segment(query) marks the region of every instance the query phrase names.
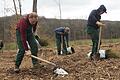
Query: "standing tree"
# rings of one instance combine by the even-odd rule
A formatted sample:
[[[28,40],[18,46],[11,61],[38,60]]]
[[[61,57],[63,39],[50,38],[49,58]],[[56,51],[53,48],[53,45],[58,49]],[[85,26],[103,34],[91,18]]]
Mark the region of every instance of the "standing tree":
[[[17,14],[18,16],[17,9],[16,5],[15,0],[13,0],[15,12],[16,12],[16,16]]]
[[[36,12],[37,14],[37,0],[33,0],[33,12]]]
[[[16,24],[20,17],[18,14],[17,9],[16,3],[15,0],[13,0],[14,7],[15,13],[16,15],[12,17],[13,20],[9,23],[11,23],[10,26],[10,32],[12,41],[13,41],[17,40],[14,38],[16,38],[15,33],[16,35]]]
[[[19,4],[20,13],[20,17],[22,15],[21,4],[21,0],[18,0]]]

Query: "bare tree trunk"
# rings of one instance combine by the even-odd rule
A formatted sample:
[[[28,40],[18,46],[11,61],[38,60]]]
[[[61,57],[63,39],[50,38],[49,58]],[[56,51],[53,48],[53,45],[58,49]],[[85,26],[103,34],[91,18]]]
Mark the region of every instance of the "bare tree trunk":
[[[63,25],[62,24],[62,20],[61,22],[62,17],[61,10],[61,4],[60,0],[59,1],[59,14],[60,18],[59,21],[60,19],[59,23],[60,21],[59,26]]]
[[[33,12],[36,12],[37,14],[37,0],[33,0]]]
[[[60,15],[60,19],[62,19],[61,8],[61,4],[60,0],[59,1],[59,7]]]
[[[19,17],[18,12],[17,14],[17,9],[16,5],[15,0],[13,0],[15,12],[16,13],[16,17],[15,24],[11,24],[10,28],[10,32],[12,36],[12,37],[10,38],[15,39],[14,42],[15,40],[15,44],[16,42],[15,36],[16,37],[15,35],[16,29],[15,25],[16,27],[16,21],[18,21]],[[16,45],[16,51],[17,49],[17,43]]]
[[[21,4],[21,0],[18,0],[19,4],[20,13],[20,17],[22,15]]]
[[[16,15],[18,15],[16,6],[15,1],[16,0],[13,0],[15,12],[16,12]]]

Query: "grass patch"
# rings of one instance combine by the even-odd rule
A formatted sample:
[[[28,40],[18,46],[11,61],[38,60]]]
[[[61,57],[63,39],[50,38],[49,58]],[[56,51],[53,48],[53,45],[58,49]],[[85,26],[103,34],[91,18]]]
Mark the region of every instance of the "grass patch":
[[[92,45],[92,41],[89,39],[83,39],[85,40],[80,40],[70,41],[70,46],[74,46],[83,45]],[[14,42],[9,42],[11,43],[5,43],[4,49],[7,50],[16,50],[17,46],[18,45]],[[51,48],[55,48],[56,46],[55,40],[51,39],[47,39],[46,40],[48,43],[48,45],[43,47]],[[107,44],[108,43],[118,43],[120,40],[120,39],[103,39],[102,42],[103,43]]]
[[[87,39],[83,40],[70,41],[70,45],[76,46],[77,45],[90,45],[91,44],[91,40],[85,40]]]
[[[107,57],[110,58],[120,58],[120,57],[119,53],[113,50],[109,49],[110,50],[106,50]]]
[[[17,48],[17,44],[13,42],[9,43],[5,43],[4,46],[4,50],[16,50]]]
[[[120,42],[120,41],[119,37],[118,39],[103,39],[102,42],[105,43],[116,43]]]

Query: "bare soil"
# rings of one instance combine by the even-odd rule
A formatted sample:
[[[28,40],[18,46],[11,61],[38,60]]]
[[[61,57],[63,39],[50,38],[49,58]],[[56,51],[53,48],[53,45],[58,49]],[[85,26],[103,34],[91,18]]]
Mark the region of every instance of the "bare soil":
[[[91,48],[90,46],[78,46],[74,47],[76,52],[74,54],[68,55],[59,55],[61,56],[56,55],[55,50],[51,48],[42,48],[39,52],[38,58],[39,57],[48,60],[52,62],[53,62],[58,65],[62,68],[66,70],[69,74],[64,76],[58,75],[53,74],[53,70],[54,66],[47,64],[43,62],[41,64],[46,66],[37,69],[33,69],[31,70],[32,67],[31,58],[29,58],[25,56],[22,63],[20,67],[21,70],[20,73],[16,73],[13,71],[14,67],[16,52],[17,51],[5,51],[2,53],[0,53],[0,80],[119,80],[120,78],[120,59],[118,58],[113,58],[111,57],[107,59],[103,59],[99,61],[91,61],[87,58],[87,54]],[[118,51],[115,53],[119,53],[120,44],[116,46],[108,46],[103,48],[106,49],[110,49],[114,51]]]

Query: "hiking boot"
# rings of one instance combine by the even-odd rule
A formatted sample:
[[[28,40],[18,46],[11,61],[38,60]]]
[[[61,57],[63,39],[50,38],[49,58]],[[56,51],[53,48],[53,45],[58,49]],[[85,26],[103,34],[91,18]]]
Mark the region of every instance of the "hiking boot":
[[[19,73],[20,71],[19,67],[17,66],[15,66],[14,72]]]
[[[61,55],[61,51],[58,51],[58,55]]]
[[[61,55],[60,51],[58,54],[59,55]]]

